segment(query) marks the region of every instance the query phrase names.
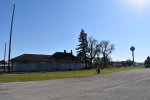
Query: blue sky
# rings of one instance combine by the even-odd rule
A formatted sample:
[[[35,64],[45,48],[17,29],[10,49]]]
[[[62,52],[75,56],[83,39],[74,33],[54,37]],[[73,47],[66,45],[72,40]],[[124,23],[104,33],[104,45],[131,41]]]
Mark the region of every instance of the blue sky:
[[[135,61],[143,62],[150,53],[150,49],[149,45],[150,41],[150,5],[149,0],[15,0],[16,7],[14,23],[13,31],[12,46],[12,51],[11,58],[25,53],[44,54],[52,54],[57,51],[63,51],[65,48],[69,53],[71,49],[75,55],[76,53],[75,47],[76,48],[78,44],[78,39],[77,39],[82,28],[87,32],[88,36],[92,36],[99,41],[104,40],[108,40],[115,45],[115,51],[110,55],[114,61],[119,60],[123,60],[132,59],[130,48],[132,45],[136,47],[135,54]],[[8,47],[10,25],[12,10],[13,0],[0,0],[0,59],[3,59],[4,43],[7,42],[7,49]],[[8,48],[7,53],[8,55]]]

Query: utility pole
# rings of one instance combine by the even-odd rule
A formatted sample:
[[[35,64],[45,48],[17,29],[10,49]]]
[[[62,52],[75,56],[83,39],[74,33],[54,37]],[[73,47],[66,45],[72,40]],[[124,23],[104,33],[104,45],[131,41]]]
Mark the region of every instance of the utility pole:
[[[5,68],[6,68],[5,64],[6,66],[5,60],[6,62],[6,43],[5,41],[5,45],[4,56],[4,72],[6,71]]]
[[[10,59],[11,51],[11,47],[12,35],[13,22],[14,18],[15,6],[15,4],[13,4],[13,11],[11,23],[10,35],[9,46],[8,61],[8,72],[10,72],[10,63],[11,63]]]

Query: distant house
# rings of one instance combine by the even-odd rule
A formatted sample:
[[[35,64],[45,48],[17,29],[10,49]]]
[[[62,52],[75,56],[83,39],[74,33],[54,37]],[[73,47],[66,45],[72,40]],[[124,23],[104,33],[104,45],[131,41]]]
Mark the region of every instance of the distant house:
[[[5,62],[6,61],[2,60],[1,59],[0,64],[4,64]]]
[[[12,59],[11,58],[12,65],[12,69],[10,69],[14,72],[29,72],[46,71],[61,71],[74,70],[78,70],[82,69],[81,62],[72,54],[72,50],[71,53],[67,53],[64,49],[64,52],[57,52],[52,55],[47,55],[31,54],[24,54],[19,56]]]

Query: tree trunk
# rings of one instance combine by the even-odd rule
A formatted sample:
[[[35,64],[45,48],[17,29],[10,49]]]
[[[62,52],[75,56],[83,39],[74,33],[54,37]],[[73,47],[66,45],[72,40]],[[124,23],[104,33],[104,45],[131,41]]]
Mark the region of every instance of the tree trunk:
[[[90,67],[92,67],[92,63],[93,53],[93,44],[91,44],[91,52],[90,57],[91,55],[90,62]]]
[[[104,62],[103,68],[107,67],[106,56],[104,53],[103,58],[103,64]]]
[[[86,69],[88,67],[87,60],[86,54],[84,58],[85,65]]]

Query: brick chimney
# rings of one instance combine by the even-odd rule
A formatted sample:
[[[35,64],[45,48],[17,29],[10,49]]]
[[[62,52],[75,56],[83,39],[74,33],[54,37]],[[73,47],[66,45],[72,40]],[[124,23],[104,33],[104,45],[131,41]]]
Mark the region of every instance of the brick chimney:
[[[73,55],[72,49],[70,54]]]
[[[64,50],[64,53],[66,53],[66,50]]]

